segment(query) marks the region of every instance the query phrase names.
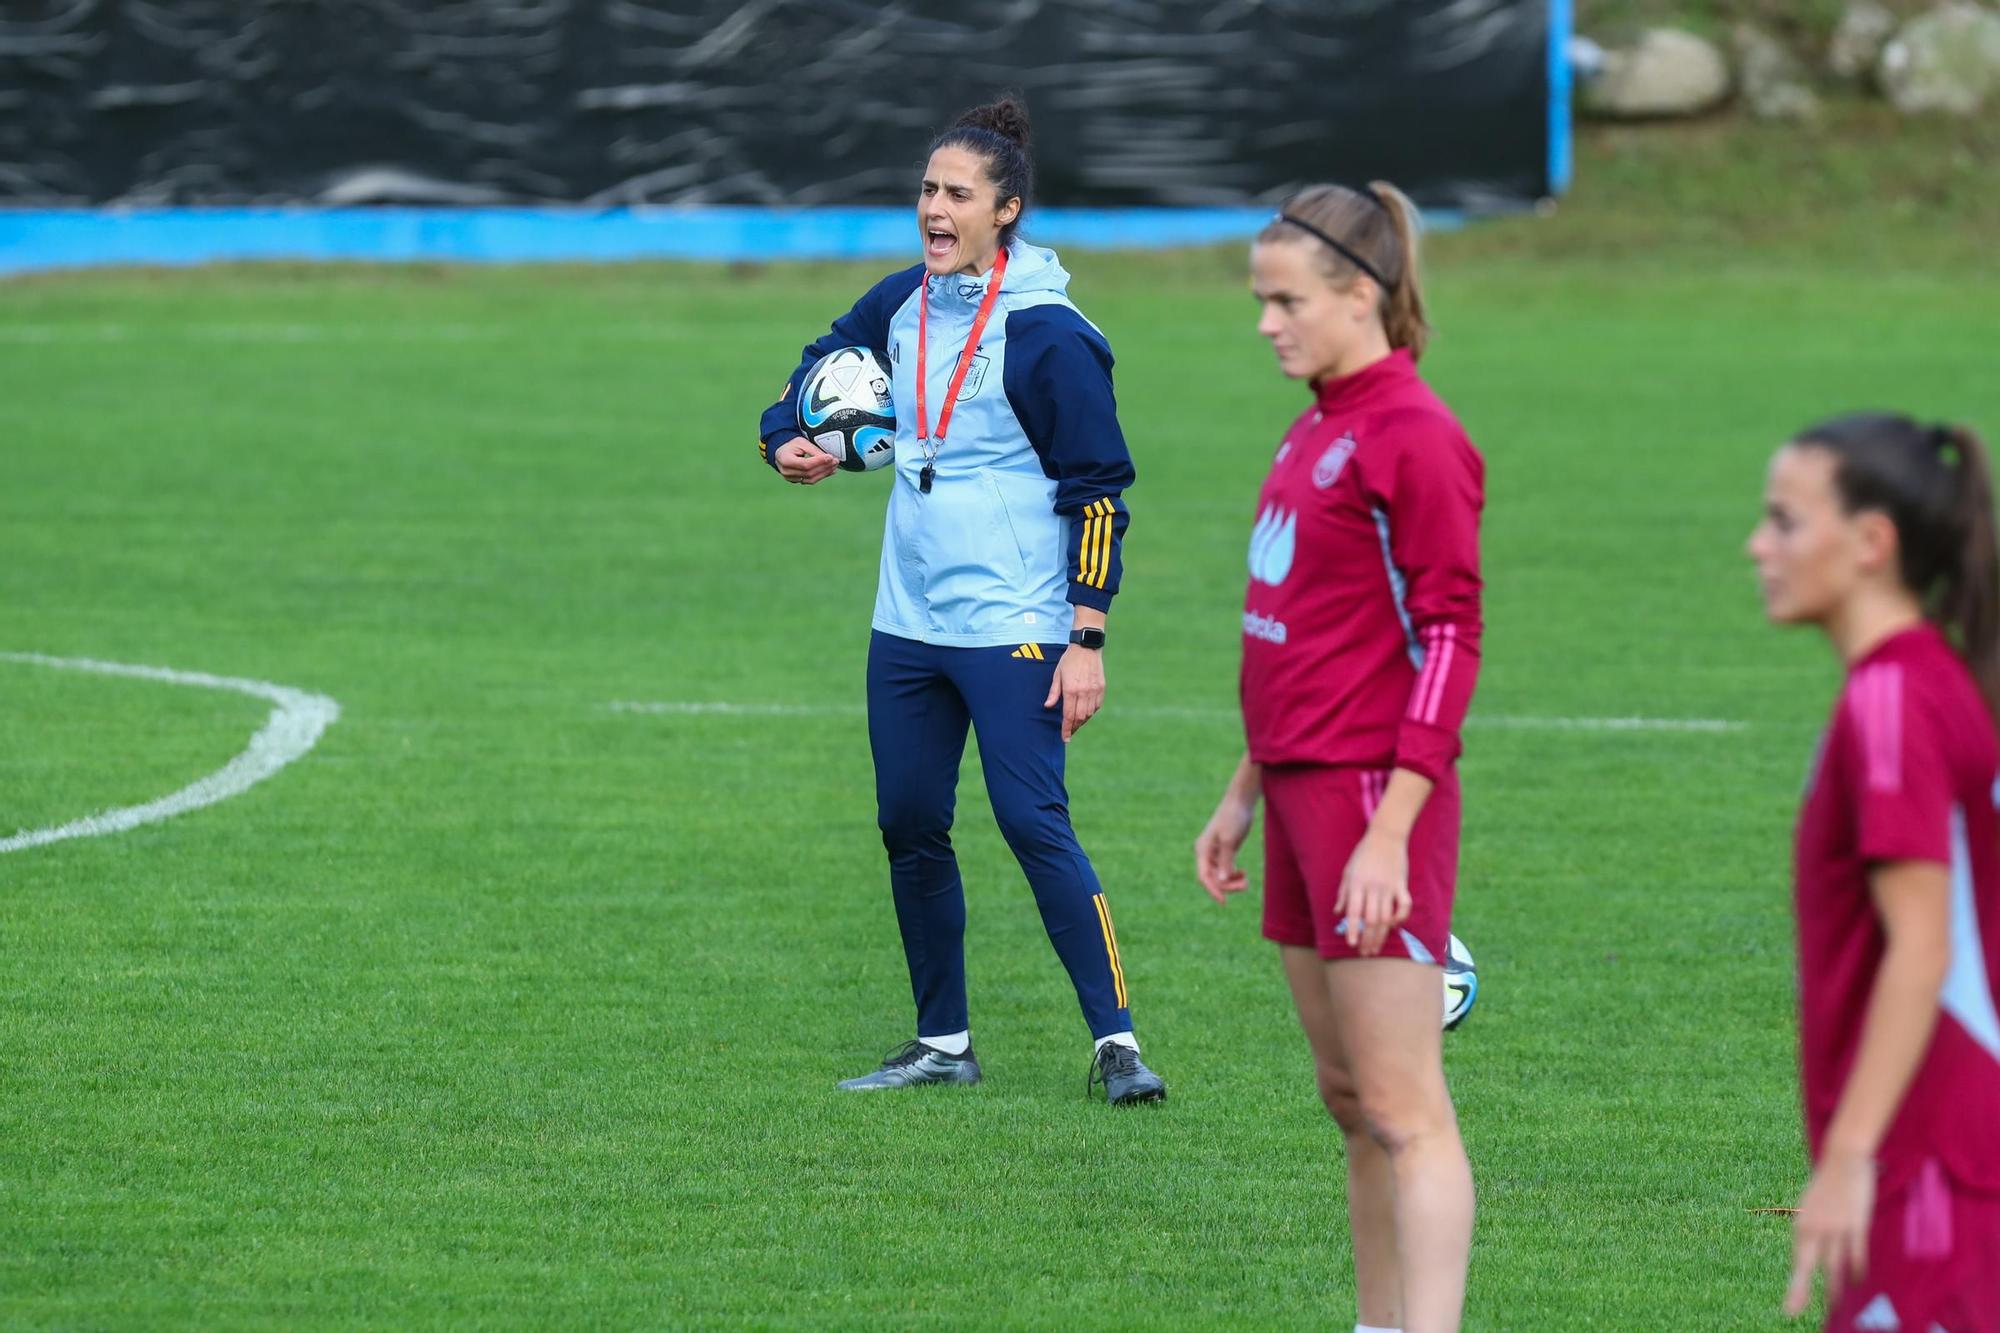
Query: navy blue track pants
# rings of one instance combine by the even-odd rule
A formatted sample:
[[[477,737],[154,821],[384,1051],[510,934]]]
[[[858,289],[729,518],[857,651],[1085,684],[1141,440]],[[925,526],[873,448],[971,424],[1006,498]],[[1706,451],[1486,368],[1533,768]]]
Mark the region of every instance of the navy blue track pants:
[[[966,648],[926,644],[876,631],[871,638],[867,675],[869,731],[876,776],[878,814],[922,1038],[966,1031],[969,1025],[963,945],[966,911],[964,892],[950,839],[960,765],[969,727],[976,728],[986,784],[997,823],[1032,887],[1047,933],[1071,979],[1093,1038],[1131,1029],[1125,982],[1110,914],[1097,878],[1069,823],[1060,706],[1043,708],[1064,643]]]

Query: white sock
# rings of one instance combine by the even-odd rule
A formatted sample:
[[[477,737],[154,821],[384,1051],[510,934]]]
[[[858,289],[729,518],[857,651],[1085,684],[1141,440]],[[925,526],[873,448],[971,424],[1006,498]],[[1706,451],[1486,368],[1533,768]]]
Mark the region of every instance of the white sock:
[[[1377,1326],[1373,1326],[1357,1323],[1354,1333],[1402,1333],[1402,1329]]]
[[[1140,1049],[1135,1035],[1130,1031],[1125,1031],[1096,1039],[1094,1050],[1100,1052],[1107,1043],[1116,1042],[1130,1048],[1136,1052]]]
[[[968,1030],[942,1036],[924,1036],[919,1038],[924,1044],[948,1054],[956,1056],[964,1055],[970,1049],[970,1035]]]

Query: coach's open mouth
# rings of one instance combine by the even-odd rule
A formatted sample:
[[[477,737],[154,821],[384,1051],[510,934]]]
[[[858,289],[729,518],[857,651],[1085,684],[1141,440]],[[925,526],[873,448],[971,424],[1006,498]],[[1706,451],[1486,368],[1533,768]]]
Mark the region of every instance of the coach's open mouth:
[[[934,227],[926,229],[926,255],[932,258],[942,258],[950,254],[956,243],[957,238],[952,232]]]

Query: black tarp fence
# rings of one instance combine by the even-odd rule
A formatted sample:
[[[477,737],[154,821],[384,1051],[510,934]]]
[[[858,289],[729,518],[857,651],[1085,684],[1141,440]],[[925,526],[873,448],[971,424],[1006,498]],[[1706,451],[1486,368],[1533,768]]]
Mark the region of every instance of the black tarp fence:
[[[1068,205],[1235,205],[1264,202],[1303,181],[1392,178],[1430,207],[1498,209],[1556,193],[1567,108],[1551,109],[1561,0],[990,0],[986,3],[777,0],[0,0],[0,205],[157,207],[278,204],[869,205],[907,202],[928,140],[960,109],[1005,88],[1024,94],[1036,126],[1039,202]]]

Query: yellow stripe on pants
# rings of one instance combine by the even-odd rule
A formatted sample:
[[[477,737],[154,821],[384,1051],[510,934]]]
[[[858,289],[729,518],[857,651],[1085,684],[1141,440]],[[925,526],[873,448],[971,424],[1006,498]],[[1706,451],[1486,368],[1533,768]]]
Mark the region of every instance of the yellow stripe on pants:
[[[1128,1008],[1129,1004],[1125,978],[1107,904],[1102,893],[1093,896],[1093,903],[1098,913],[1107,951],[1107,955],[1113,975],[1117,1002],[1120,1008]]]

